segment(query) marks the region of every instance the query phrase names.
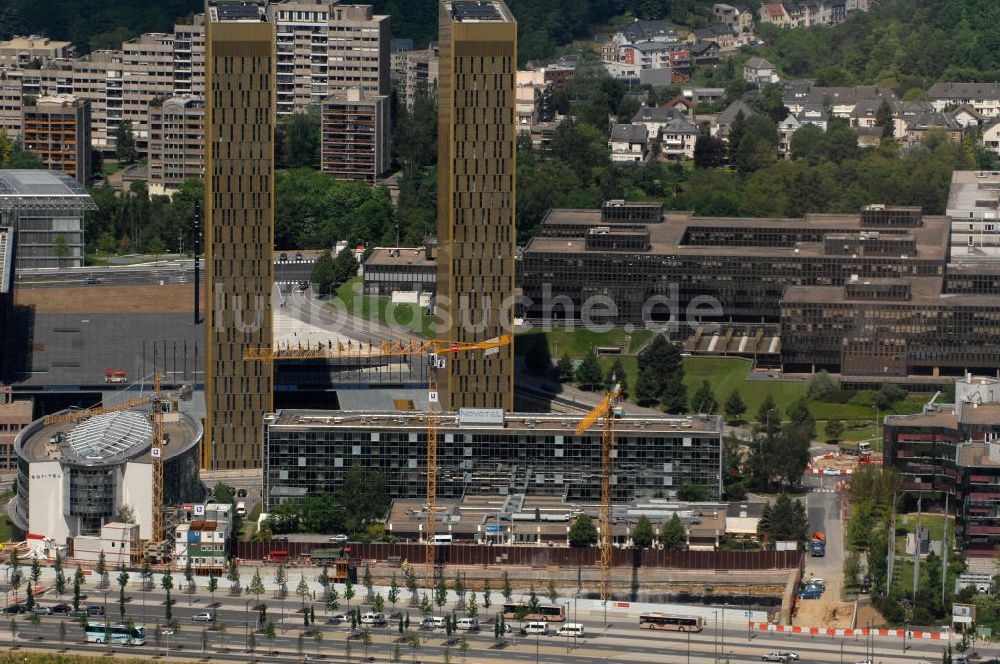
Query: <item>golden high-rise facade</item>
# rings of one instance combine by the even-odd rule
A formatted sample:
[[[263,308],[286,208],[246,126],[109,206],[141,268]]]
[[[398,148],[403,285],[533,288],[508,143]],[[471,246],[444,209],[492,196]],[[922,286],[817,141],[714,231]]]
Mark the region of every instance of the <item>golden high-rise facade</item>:
[[[272,409],[272,369],[269,363],[243,361],[245,347],[271,347],[273,338],[270,299],[273,275],[275,84],[275,36],[273,23],[266,19],[264,2],[229,2],[209,0],[206,6],[206,88],[205,249],[207,281],[205,382],[206,416],[201,465],[208,469],[260,468],[264,413]]]
[[[445,0],[440,7],[439,134],[438,181],[438,257],[437,312],[445,326],[437,332],[439,337],[458,341],[481,341],[512,332],[514,287],[516,131],[516,21],[502,1]],[[494,354],[467,353],[448,355],[445,369],[440,374],[441,405],[446,411],[462,408],[500,408],[513,411],[514,347],[507,345]]]

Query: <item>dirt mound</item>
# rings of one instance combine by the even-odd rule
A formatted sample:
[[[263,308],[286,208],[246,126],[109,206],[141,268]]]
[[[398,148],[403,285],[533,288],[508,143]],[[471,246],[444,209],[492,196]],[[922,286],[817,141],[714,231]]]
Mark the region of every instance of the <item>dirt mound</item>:
[[[95,285],[86,287],[52,288],[15,288],[15,301],[17,306],[33,306],[38,313],[180,313],[192,310],[193,286],[184,284],[167,284],[163,285],[139,285],[109,286]],[[202,288],[201,297],[203,307],[205,292]]]

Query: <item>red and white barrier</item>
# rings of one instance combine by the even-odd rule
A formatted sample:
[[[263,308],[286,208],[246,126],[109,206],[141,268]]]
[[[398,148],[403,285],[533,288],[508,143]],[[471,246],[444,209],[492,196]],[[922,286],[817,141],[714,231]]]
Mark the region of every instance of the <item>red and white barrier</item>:
[[[860,636],[867,636],[897,638],[901,638],[905,635],[906,639],[919,639],[936,640],[947,639],[948,632],[931,632],[897,629],[857,629],[827,628],[770,624],[772,623],[749,622],[750,630],[762,632],[772,632],[813,636],[851,637]]]

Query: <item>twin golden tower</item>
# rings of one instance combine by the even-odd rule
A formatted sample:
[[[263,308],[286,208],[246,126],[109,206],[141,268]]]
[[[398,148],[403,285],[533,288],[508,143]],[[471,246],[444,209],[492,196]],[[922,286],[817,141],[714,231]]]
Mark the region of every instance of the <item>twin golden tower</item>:
[[[260,467],[264,413],[273,409],[273,364],[243,360],[245,349],[273,346],[271,301],[274,269],[275,31],[262,2],[208,0],[206,7],[206,98],[205,229],[207,292],[205,383],[207,413],[201,465],[208,469],[239,469]],[[438,271],[436,309],[441,323],[437,337],[470,343],[512,333],[514,285],[516,126],[516,21],[501,0],[445,0],[440,7],[439,140],[438,165]],[[513,347],[508,345],[491,355],[471,354],[451,356],[440,377],[441,404],[445,411],[468,407],[513,409]]]

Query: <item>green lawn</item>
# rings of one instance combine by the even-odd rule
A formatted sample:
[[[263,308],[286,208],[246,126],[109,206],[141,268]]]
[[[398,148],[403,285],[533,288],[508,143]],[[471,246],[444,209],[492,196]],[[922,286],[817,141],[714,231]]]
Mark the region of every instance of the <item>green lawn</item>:
[[[649,330],[639,330],[628,333],[621,329],[614,329],[603,333],[599,333],[584,329],[551,331],[531,330],[515,334],[515,354],[522,355],[525,344],[518,345],[516,340],[540,335],[546,338],[550,355],[555,360],[566,354],[573,358],[579,358],[588,354],[592,348],[600,346],[616,346],[622,348],[624,353],[633,353],[651,339],[654,333]]]
[[[9,517],[5,513],[0,516],[0,542],[7,542],[12,540],[13,534],[13,527]]]
[[[101,167],[98,173],[99,176],[105,178],[123,169],[116,159],[103,159],[101,162]]]
[[[380,321],[384,324],[402,327],[429,338],[435,337],[434,325],[436,318],[425,313],[424,308],[409,304],[393,304],[390,298],[385,296],[361,296],[356,291],[357,286],[361,281],[361,277],[355,277],[341,285],[337,290],[338,303],[331,303],[331,306],[343,306],[348,312]]]

